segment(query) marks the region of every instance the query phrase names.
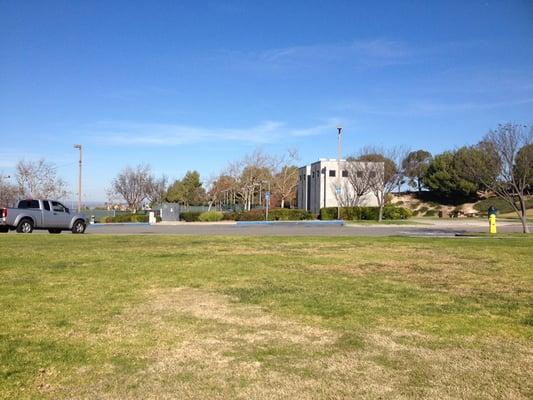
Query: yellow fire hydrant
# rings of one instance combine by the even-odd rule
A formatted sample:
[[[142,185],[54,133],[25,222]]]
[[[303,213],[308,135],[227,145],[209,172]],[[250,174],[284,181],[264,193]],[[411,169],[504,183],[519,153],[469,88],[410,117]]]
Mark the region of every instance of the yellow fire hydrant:
[[[495,234],[497,233],[496,222],[496,216],[495,214],[491,214],[489,217],[489,230],[490,234]]]

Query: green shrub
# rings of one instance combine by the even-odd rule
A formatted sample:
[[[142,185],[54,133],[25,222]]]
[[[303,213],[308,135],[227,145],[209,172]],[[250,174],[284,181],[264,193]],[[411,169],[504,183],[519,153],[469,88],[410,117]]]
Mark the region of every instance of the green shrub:
[[[430,209],[423,215],[427,217],[432,217],[436,215],[437,215],[437,210],[431,209]]]
[[[332,220],[337,219],[337,208],[335,207],[327,207],[325,208],[321,208],[320,211],[319,218],[322,220]]]
[[[309,220],[314,218],[312,213],[306,210],[298,209],[275,208],[270,210],[268,214],[268,221],[286,221]],[[265,220],[265,210],[259,210],[253,210],[237,213],[231,213],[224,215],[224,219],[229,220],[233,219],[237,221],[261,221]]]
[[[379,208],[377,207],[360,207],[360,219],[363,220],[378,220],[379,216]]]
[[[340,218],[344,220],[378,220],[379,216],[379,207],[341,207],[340,212]],[[383,210],[383,219],[405,219],[409,218],[413,215],[410,210],[402,207],[398,207],[391,205],[386,205]],[[329,207],[320,209],[320,220],[332,220],[337,219],[337,207]]]
[[[221,221],[225,215],[221,212],[217,211],[207,211],[209,212],[204,212],[199,215],[198,220],[202,222],[214,222]]]
[[[418,212],[422,214],[426,213],[429,209],[427,206],[423,206],[419,208],[418,211]]]
[[[301,220],[310,220],[314,218],[311,212],[301,209],[276,208],[269,211],[269,220],[278,220],[285,221],[292,220],[290,221]]]
[[[180,220],[188,222],[195,222],[199,221],[200,212],[182,212],[184,213],[180,213]]]
[[[383,219],[391,220],[406,219],[412,217],[412,213],[411,210],[402,207],[386,206],[385,205],[383,212]]]
[[[224,212],[223,215],[223,220],[228,221],[236,221],[238,216],[238,213],[236,212]]]
[[[246,211],[237,213],[236,217],[236,221],[260,221],[265,219],[265,211],[261,210],[249,210],[251,211]]]
[[[145,223],[149,222],[149,216],[146,214],[118,214],[120,215],[104,217],[104,221],[107,223]]]

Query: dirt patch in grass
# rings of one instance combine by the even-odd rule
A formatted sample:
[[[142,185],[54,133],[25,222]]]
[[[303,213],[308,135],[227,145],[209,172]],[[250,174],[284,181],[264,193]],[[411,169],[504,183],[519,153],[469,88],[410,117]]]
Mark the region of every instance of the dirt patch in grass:
[[[451,347],[440,344],[433,337],[406,331],[381,331],[383,332],[368,334],[367,339],[369,352],[368,357],[408,378],[401,391],[408,397],[450,399],[462,398],[475,399],[489,398],[528,399],[533,393],[533,387],[531,381],[531,371],[533,371],[533,352],[527,343],[510,345],[490,339],[478,341],[465,340],[463,348]]]
[[[96,346],[103,345],[113,349],[113,362],[96,370],[80,369],[76,387],[48,383],[40,376],[38,381],[43,395],[56,398],[120,398],[195,399],[199,398],[222,399],[311,399],[376,398],[399,399],[412,398],[441,399],[464,398],[494,398],[525,399],[531,390],[532,351],[527,347],[491,342],[466,344],[462,349],[450,349],[430,336],[411,331],[376,330],[362,335],[360,344],[347,346],[339,332],[281,318],[265,311],[259,307],[237,303],[232,297],[200,289],[178,288],[149,290],[145,302],[124,311],[105,330],[91,338]]]

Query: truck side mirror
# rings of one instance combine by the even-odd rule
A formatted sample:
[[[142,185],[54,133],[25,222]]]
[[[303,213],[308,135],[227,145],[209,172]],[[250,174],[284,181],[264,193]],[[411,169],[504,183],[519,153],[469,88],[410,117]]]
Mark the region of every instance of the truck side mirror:
[[[66,213],[70,213],[70,211],[68,207],[65,207],[65,209]]]

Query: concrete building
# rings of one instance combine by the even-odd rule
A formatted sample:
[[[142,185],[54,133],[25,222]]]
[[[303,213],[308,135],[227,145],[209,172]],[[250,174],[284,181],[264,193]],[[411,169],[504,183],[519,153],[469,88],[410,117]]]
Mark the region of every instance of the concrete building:
[[[354,192],[353,187],[349,181],[349,172],[346,167],[347,161],[342,158],[339,163],[338,159],[320,159],[318,161],[306,166],[299,168],[299,174],[297,190],[297,204],[299,209],[305,209],[314,213],[318,214],[323,207],[336,207],[339,205],[338,198],[343,197],[348,194],[351,198]],[[358,205],[365,206],[378,206],[377,197],[372,193],[367,193],[358,199]],[[366,167],[371,164],[373,168],[384,168],[383,163],[364,163],[360,164]],[[341,206],[348,205],[356,205],[354,204],[341,204]]]

